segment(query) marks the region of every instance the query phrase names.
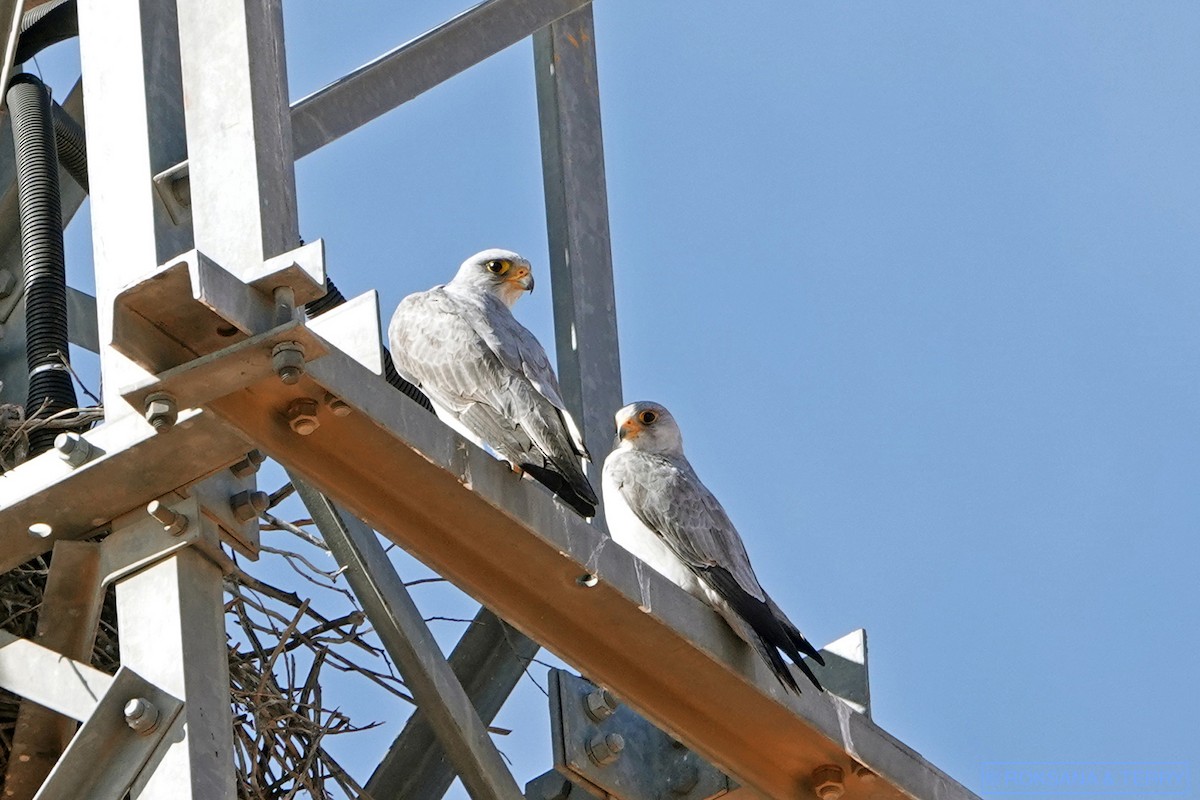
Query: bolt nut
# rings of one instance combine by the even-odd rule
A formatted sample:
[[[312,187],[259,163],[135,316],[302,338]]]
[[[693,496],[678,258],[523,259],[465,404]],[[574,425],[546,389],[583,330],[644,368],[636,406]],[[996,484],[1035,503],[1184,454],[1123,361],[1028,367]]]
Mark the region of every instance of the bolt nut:
[[[626,745],[624,739],[620,734],[614,733],[607,734],[597,734],[587,743],[587,750],[590,758],[598,765],[606,765],[615,762]]]
[[[126,721],[130,728],[141,735],[148,735],[157,728],[159,717],[159,710],[146,698],[137,697],[128,701],[124,707],[124,713]]]
[[[258,449],[254,449],[247,453],[245,457],[229,467],[235,477],[242,479],[246,478],[256,473],[266,458],[264,454]]]
[[[620,705],[618,700],[606,690],[598,688],[590,692],[584,699],[586,713],[593,721],[600,722],[611,716]]]
[[[164,392],[155,392],[148,396],[145,403],[145,418],[153,426],[157,432],[161,432],[175,424],[178,414],[176,399],[171,394]]]
[[[814,792],[820,800],[839,800],[845,794],[844,779],[844,773],[841,767],[834,765],[822,765],[814,770],[812,774],[813,788]]]
[[[55,438],[54,446],[61,458],[73,467],[77,467],[88,461],[92,454],[93,449],[90,443],[74,432],[62,432]]]
[[[350,414],[352,410],[350,406],[342,399],[330,393],[325,393],[324,401],[334,415],[338,417],[344,417]]]
[[[17,287],[17,280],[12,270],[6,269],[0,271],[0,299],[6,298],[12,294]]]
[[[240,522],[245,523],[257,517],[269,507],[269,496],[264,491],[244,491],[234,495],[230,499],[230,504],[235,518]]]
[[[305,370],[305,355],[304,346],[299,342],[290,341],[277,344],[272,351],[272,366],[283,383],[289,385],[296,384]]]
[[[310,398],[301,398],[293,401],[286,410],[285,415],[292,430],[301,435],[310,435],[319,427],[318,412],[318,405],[316,401]]]
[[[179,535],[186,531],[189,523],[188,517],[177,512],[167,506],[159,500],[154,500],[147,505],[147,513],[153,518],[162,524],[166,532],[171,535]]]

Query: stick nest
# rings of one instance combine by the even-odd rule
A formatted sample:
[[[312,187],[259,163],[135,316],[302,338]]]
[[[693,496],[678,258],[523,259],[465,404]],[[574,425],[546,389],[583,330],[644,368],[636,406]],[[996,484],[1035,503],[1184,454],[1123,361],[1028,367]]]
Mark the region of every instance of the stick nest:
[[[313,607],[313,602],[238,570],[226,577],[226,619],[238,797],[247,800],[278,800],[282,798],[365,798],[369,796],[325,749],[329,737],[361,731],[381,723],[357,725],[322,696],[323,675],[330,670],[354,674],[411,703],[411,699],[369,629],[361,609],[330,618]],[[34,639],[50,563],[49,557],[39,557],[0,576],[0,627],[17,636]],[[92,659],[93,666],[112,675],[120,667],[115,592],[110,588],[105,598]],[[335,574],[320,570],[301,554],[264,546],[264,559],[283,559],[307,581],[347,597],[351,594],[333,584]],[[0,690],[0,771],[7,770],[21,698]],[[308,533],[311,544],[320,542]]]

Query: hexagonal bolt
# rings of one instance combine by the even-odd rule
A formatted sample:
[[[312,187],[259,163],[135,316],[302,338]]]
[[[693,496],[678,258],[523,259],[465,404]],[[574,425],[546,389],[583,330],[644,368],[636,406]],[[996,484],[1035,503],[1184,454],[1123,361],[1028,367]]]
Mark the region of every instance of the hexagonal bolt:
[[[76,432],[65,432],[58,434],[54,441],[54,446],[60,457],[72,467],[77,467],[88,461],[92,454],[93,450],[92,446]]]
[[[243,459],[230,466],[230,470],[235,477],[242,479],[246,478],[256,473],[266,458],[264,454],[258,449],[254,449],[247,453]]]
[[[589,693],[584,699],[585,711],[592,720],[599,722],[609,718],[619,707],[619,701],[610,693],[606,690],[598,688]]]
[[[147,397],[145,403],[145,418],[153,426],[157,432],[161,432],[174,425],[178,415],[177,403],[174,396],[166,392],[154,392]]]
[[[603,766],[615,762],[625,746],[625,740],[620,734],[614,733],[607,734],[596,734],[588,743],[586,748],[590,758],[598,765]]]
[[[334,415],[338,417],[344,417],[350,414],[352,410],[350,406],[342,399],[332,394],[327,392],[324,397],[324,402]]]
[[[299,342],[283,342],[276,345],[272,351],[272,364],[273,368],[283,383],[289,385],[296,384],[305,371],[305,351],[303,345]]]
[[[126,721],[130,728],[140,735],[148,735],[157,728],[159,713],[158,709],[146,698],[138,697],[130,700],[124,705],[124,713]]]
[[[244,491],[234,495],[230,499],[230,504],[235,518],[240,522],[247,522],[259,516],[259,514],[267,510],[269,503],[269,495],[262,491]]]
[[[19,282],[11,269],[0,270],[0,299],[6,298],[12,294],[16,289]]]
[[[292,401],[284,414],[292,430],[301,435],[310,435],[319,427],[318,412],[318,405],[316,401],[310,398],[300,398]]]
[[[845,793],[843,769],[839,766],[833,765],[822,765],[813,770],[812,776],[814,792],[820,800],[839,800]]]
[[[162,524],[167,533],[173,535],[179,535],[188,529],[189,520],[186,516],[173,510],[157,499],[149,503],[147,507],[147,513],[153,518]]]

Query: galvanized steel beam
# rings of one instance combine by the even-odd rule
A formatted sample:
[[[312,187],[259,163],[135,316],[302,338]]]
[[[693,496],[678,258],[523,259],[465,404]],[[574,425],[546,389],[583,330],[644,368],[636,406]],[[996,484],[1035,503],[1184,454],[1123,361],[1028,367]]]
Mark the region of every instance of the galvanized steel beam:
[[[567,406],[578,418],[593,457],[592,482],[599,490],[599,469],[615,435],[613,416],[622,404],[622,395],[598,86],[592,8],[589,4],[534,34],[534,51],[554,309],[554,319],[558,372]]]
[[[73,660],[86,663],[90,661],[98,626],[102,601],[100,566],[100,545],[92,542],[61,541],[55,547],[41,606],[38,611],[36,642]],[[74,720],[28,700],[23,700],[20,705],[4,782],[4,797],[13,800],[29,800],[43,783],[74,735],[76,726]]]
[[[234,275],[243,276],[261,267],[264,261],[299,245],[294,167],[281,0],[179,0],[179,30],[182,76],[188,102],[186,117],[191,212],[196,247]]]
[[[111,686],[113,678],[85,663],[71,659],[56,651],[26,639],[19,638],[5,631],[0,631],[0,687],[35,702],[58,713],[79,721],[87,720],[94,712],[99,700]]]
[[[449,664],[483,723],[491,724],[540,648],[538,644],[510,626],[486,608],[481,607],[448,658]],[[439,800],[450,787],[456,774],[435,737],[430,721],[419,707],[410,718],[368,781],[365,791],[373,797],[402,797],[408,800]]]
[[[5,571],[50,550],[56,541],[81,538],[101,532],[109,521],[168,492],[236,462],[252,447],[234,430],[208,412],[184,411],[175,426],[158,434],[138,416],[129,415],[105,423],[81,435],[91,445],[91,460],[74,467],[52,450],[0,475],[0,571]],[[38,535],[31,535],[30,525],[41,525]]]
[[[35,796],[35,800],[123,800],[130,796],[130,789],[171,735],[179,735],[176,727],[183,705],[180,700],[123,665],[111,679],[106,693],[100,696],[92,714],[85,720],[61,758]],[[129,702],[139,699],[137,730],[131,720]],[[187,793],[162,797],[187,798]]]
[[[685,742],[741,782],[775,798],[805,798],[816,766],[839,764],[850,777],[857,762],[884,779],[871,784],[856,777],[847,778],[847,797],[969,799],[975,796],[847,705],[817,692],[787,693],[769,670],[712,611],[632,557],[539,488],[515,476],[507,466],[462,439],[356,361],[335,350],[309,364],[297,384],[285,385],[272,373],[245,373],[241,351],[232,348],[226,368],[247,386],[208,400],[206,406],[236,426],[278,461],[602,685],[610,687],[655,724]],[[317,425],[293,430],[285,414],[293,402],[307,398],[318,402]],[[159,388],[179,390],[181,403],[188,403],[188,366],[182,365]],[[329,391],[352,410],[343,417],[320,409],[319,401]],[[222,354],[213,354],[203,369],[218,371]]]
[[[187,158],[188,147],[185,134],[176,3],[147,0],[113,3],[106,0],[78,0],[81,62],[86,91],[85,99],[92,227],[100,342],[109,342],[112,334],[112,304],[118,290],[192,246],[191,228],[176,224],[154,190],[153,176]],[[100,351],[106,419],[137,413],[121,400],[118,387],[145,377],[147,372],[107,345]]]
[[[188,547],[118,581],[116,594],[120,634],[120,658],[122,666],[133,670],[169,694],[184,701],[183,711],[173,722],[165,723],[168,746],[159,750],[133,786],[130,800],[233,800],[236,796],[233,755],[233,724],[229,693],[228,663],[224,617],[222,570],[196,547]],[[141,511],[115,524],[114,536],[134,537],[163,526]],[[189,520],[192,526],[210,525],[204,518]]]
[[[590,0],[487,0],[411,41],[385,54],[299,101],[292,107],[292,117],[295,157],[300,158],[371,121],[481,61],[508,47],[583,5]]]
[[[473,800],[517,800],[521,793],[457,677],[451,669],[408,592],[377,539],[374,531],[335,505],[331,500],[293,474],[291,480],[308,510],[385,647],[399,669],[405,681]]]

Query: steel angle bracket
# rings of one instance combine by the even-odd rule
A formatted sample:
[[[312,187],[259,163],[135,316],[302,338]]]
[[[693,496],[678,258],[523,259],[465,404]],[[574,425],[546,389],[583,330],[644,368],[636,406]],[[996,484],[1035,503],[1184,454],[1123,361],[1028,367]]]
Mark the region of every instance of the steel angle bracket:
[[[151,395],[165,392],[173,398],[180,409],[198,407],[266,379],[279,380],[273,361],[273,351],[279,344],[296,343],[301,347],[306,361],[319,358],[330,352],[330,346],[309,327],[297,321],[292,321],[210,353],[190,359],[147,380],[121,389],[122,397],[136,407],[144,407]]]
[[[722,772],[678,741],[650,723],[607,691],[564,670],[551,669],[549,683],[550,713],[555,770],[572,783],[602,798],[615,797],[625,800],[655,800],[659,798],[676,798],[680,800],[710,800],[727,794],[738,785]]]
[[[377,293],[372,291],[348,301],[342,306],[305,323],[293,320],[205,355],[188,360],[147,380],[122,389],[122,397],[136,407],[144,407],[152,395],[167,393],[180,408],[200,407],[264,381],[279,389],[299,400],[310,398],[317,405],[310,410],[314,418],[337,394],[336,382],[326,377],[313,377],[322,358],[334,352],[379,376],[383,370],[381,337]],[[278,346],[291,343],[302,351],[305,366],[295,382],[281,382],[274,354]],[[281,422],[288,422],[285,405],[279,409]],[[342,406],[330,413],[340,415],[349,409]]]
[[[855,711],[867,717],[871,716],[868,661],[867,636],[865,629],[859,628],[821,648],[820,652],[826,663],[824,667],[810,660],[806,662],[825,688],[827,692],[843,701]],[[803,685],[807,678],[794,671],[797,681]]]
[[[280,287],[290,288],[294,293],[294,302],[299,305],[314,301],[326,295],[325,248],[323,240],[318,239],[286,253],[268,259],[257,269],[252,270],[244,276],[247,283],[270,296]]]
[[[229,347],[295,318],[295,306],[324,295],[324,244],[319,240],[268,260],[245,282],[196,249],[183,254],[118,293],[114,309],[112,346],[154,374]],[[291,290],[287,305],[280,309],[273,294],[282,287]]]
[[[149,567],[189,547],[195,547],[227,574],[233,571],[234,564],[221,548],[222,534],[229,540],[228,532],[221,521],[221,510],[202,500],[193,486],[159,497],[157,513],[164,518],[170,518],[171,524],[166,526],[160,519],[150,516],[144,508],[137,509],[119,520],[118,530],[99,543],[99,566],[100,583],[103,588]]]
[[[160,496],[235,463],[252,446],[232,428],[212,414],[184,409],[173,426],[158,434],[142,420],[131,414],[82,434],[90,449],[89,461],[74,467],[52,450],[26,462],[0,476],[0,571],[5,571],[50,550],[56,541],[79,539],[101,532],[113,518],[144,506],[146,499]],[[30,535],[33,524],[42,534]]]
[[[82,725],[36,795],[34,800],[122,800],[164,739],[183,707],[184,703],[127,668],[121,667],[91,714]],[[141,712],[140,716],[126,717],[127,704],[136,699],[142,700],[134,713]]]

